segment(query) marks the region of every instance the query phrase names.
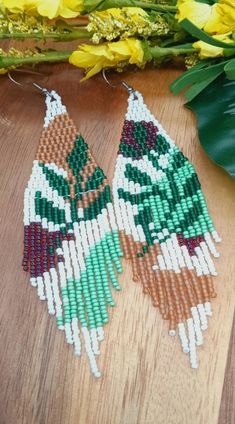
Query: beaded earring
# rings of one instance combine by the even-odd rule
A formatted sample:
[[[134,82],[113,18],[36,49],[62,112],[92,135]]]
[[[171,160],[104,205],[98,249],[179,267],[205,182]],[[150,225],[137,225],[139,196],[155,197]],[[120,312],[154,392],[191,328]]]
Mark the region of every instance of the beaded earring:
[[[129,90],[128,108],[121,137],[113,182],[113,193],[114,205],[124,257],[132,262],[133,281],[141,281],[144,293],[149,293],[154,306],[158,308],[164,320],[169,320],[169,334],[174,337],[177,331],[184,352],[189,354],[190,362],[193,369],[198,367],[196,347],[203,344],[203,330],[207,330],[207,317],[212,315],[210,300],[216,296],[211,276],[217,275],[211,255],[215,257],[219,256],[213,241],[217,242],[221,241],[211,220],[195,169],[171,139],[144,103],[142,95],[122,81],[121,83]],[[106,82],[113,86],[107,79],[103,73]]]
[[[107,305],[115,306],[111,291],[111,284],[116,291],[120,289],[116,274],[122,271],[120,260],[122,253],[120,248],[118,231],[111,198],[110,189],[103,171],[96,163],[82,136],[78,134],[75,126],[59,96],[54,90],[50,92],[34,84],[46,94],[46,113],[44,125],[32,171],[24,196],[24,238],[23,269],[30,272],[30,279],[32,286],[36,287],[39,298],[47,301],[48,313],[56,316],[58,328],[65,331],[67,343],[74,345],[76,356],[81,354],[81,336],[83,339],[84,347],[89,360],[92,373],[99,378],[100,372],[96,363],[96,357],[99,353],[99,343],[104,337],[103,327],[108,321]]]

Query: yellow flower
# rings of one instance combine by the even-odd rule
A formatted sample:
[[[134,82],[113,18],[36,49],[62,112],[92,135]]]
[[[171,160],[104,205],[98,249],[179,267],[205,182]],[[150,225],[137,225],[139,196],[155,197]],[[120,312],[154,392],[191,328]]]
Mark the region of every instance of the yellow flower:
[[[148,16],[147,12],[146,12],[142,9],[138,7],[128,7],[118,8],[114,7],[116,8],[112,8],[99,12],[94,12],[102,19],[104,19],[108,17],[108,16],[112,16],[114,18],[123,20],[123,13],[125,13],[128,15],[132,15],[134,19],[138,22],[140,21],[140,16]]]
[[[37,8],[39,14],[43,16],[45,16],[51,19],[58,16],[61,16],[65,18],[70,18],[75,17],[79,15],[83,8],[83,0],[49,0],[51,1],[45,0],[41,0],[40,3]]]
[[[97,46],[89,45],[81,45],[78,50],[73,52],[69,59],[70,63],[78,67],[84,68],[88,71],[84,80],[85,80],[96,74],[106,67],[120,67],[125,64],[130,64],[143,65],[144,61],[144,52],[142,42],[134,38],[130,38],[128,39],[116,42],[106,43]]]
[[[209,57],[218,57],[223,56],[224,52],[224,49],[219,47],[214,46],[206,43],[202,41],[198,41],[192,44],[195,49],[199,49],[199,56],[201,59],[205,59]],[[231,32],[230,33],[212,36],[216,39],[222,41],[226,43],[230,43],[234,41],[230,38]]]
[[[14,13],[21,13],[25,11],[36,11],[36,8],[39,2],[39,0],[38,1],[30,0],[3,0],[3,3],[6,8],[10,11]]]
[[[61,16],[65,18],[70,18],[78,16],[83,9],[84,4],[84,0],[3,0],[3,3],[6,8],[12,12],[17,13],[26,11],[28,13],[37,12],[38,14],[52,19],[58,16]]]
[[[235,0],[221,0],[212,6],[211,14],[204,28],[205,31],[211,34],[222,34],[226,33],[230,31],[235,31]]]
[[[180,21],[184,19],[188,19],[189,20],[199,28],[203,28],[207,21],[211,13],[211,8],[212,7],[207,4],[199,2],[197,2],[193,0],[178,0],[177,5],[178,9],[178,13],[176,14],[176,18]]]
[[[220,0],[212,6],[192,0],[178,0],[177,7],[178,5],[178,12],[175,17],[180,21],[186,18],[196,25],[197,27],[202,28],[209,34],[224,34],[231,31],[235,31],[235,0]]]
[[[2,11],[3,13],[5,9],[4,4],[2,0],[0,0],[0,13]]]
[[[97,45],[101,39],[104,39],[110,41],[120,38],[121,39],[125,39],[139,35],[142,37],[147,37],[153,34],[159,36],[166,35],[169,31],[169,26],[167,22],[160,14],[156,15],[154,20],[150,19],[149,14],[139,7],[124,7],[122,8],[112,8],[101,11],[92,12],[89,16],[89,23],[86,29],[93,34],[92,41]]]

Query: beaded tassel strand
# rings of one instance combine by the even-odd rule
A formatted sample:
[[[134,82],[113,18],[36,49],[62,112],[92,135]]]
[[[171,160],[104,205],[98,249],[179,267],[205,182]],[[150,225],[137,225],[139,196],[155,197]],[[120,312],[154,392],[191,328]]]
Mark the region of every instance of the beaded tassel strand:
[[[110,188],[102,169],[98,167],[81,135],[77,135],[77,131],[57,93],[53,91],[45,96],[47,109],[44,124],[36,158],[24,197],[24,240],[23,269],[30,272],[30,280],[41,300],[46,300],[49,314],[56,315],[58,329],[64,330],[67,343],[74,345],[76,356],[81,354],[81,337],[89,360],[92,372],[97,378],[101,375],[96,362],[96,356],[100,353],[99,344],[104,338],[103,326],[108,322],[108,305],[115,306],[112,296],[110,282],[115,290],[120,290],[116,272],[120,273],[122,269],[120,261],[122,254],[120,247],[118,229],[111,200]]]
[[[210,300],[216,296],[211,276],[217,275],[212,257],[218,258],[219,254],[216,249],[214,242],[221,242],[210,218],[198,178],[192,165],[177,147],[145,105],[141,93],[132,90],[129,97],[127,112],[120,143],[113,182],[113,194],[115,210],[124,257],[131,260],[132,264],[134,281],[140,280],[143,286],[143,291],[151,296],[153,305],[158,307],[163,318],[169,322],[169,335],[174,336],[178,330],[183,352],[188,353],[192,368],[197,368],[198,364],[195,348],[203,343],[203,332],[208,326],[208,317],[212,314]]]

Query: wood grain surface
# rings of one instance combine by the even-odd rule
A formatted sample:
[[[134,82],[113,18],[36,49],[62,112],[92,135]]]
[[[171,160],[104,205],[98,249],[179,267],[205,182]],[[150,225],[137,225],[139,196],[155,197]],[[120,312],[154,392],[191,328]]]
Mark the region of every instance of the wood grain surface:
[[[218,424],[222,424],[235,423],[235,360],[234,362],[235,356],[235,316],[234,316],[229,348],[225,375],[223,391],[222,395],[222,399],[220,407],[220,411]]]
[[[132,282],[130,266],[124,262],[124,272],[121,278],[122,291],[114,296],[118,306],[110,311],[110,321],[106,328],[106,337],[101,349],[102,353],[99,362],[103,377],[97,381],[91,376],[86,358],[79,359],[74,356],[73,349],[66,344],[62,333],[57,330],[55,320],[48,316],[45,303],[39,301],[34,290],[29,283],[29,277],[21,270],[23,193],[30,174],[42,126],[45,109],[43,96],[38,92],[23,89],[13,84],[5,77],[1,78],[0,129],[1,137],[0,150],[1,194],[0,198],[1,236],[0,268],[1,272],[0,313],[0,424],[218,424],[234,424],[234,409],[225,402],[219,414],[234,308],[235,197],[235,184],[225,173],[211,162],[199,145],[193,113],[183,107],[183,97],[173,97],[168,88],[171,81],[180,73],[176,70],[158,70],[149,68],[143,72],[124,73],[126,80],[143,94],[147,104],[182,150],[195,165],[216,226],[223,239],[220,247],[221,257],[217,262],[219,276],[215,278],[218,296],[213,303],[213,316],[210,320],[209,328],[205,335],[205,345],[199,349],[200,366],[197,371],[190,369],[188,358],[181,351],[178,339],[170,338],[167,333],[167,325],[152,306],[149,298],[143,295],[140,285]],[[53,67],[53,72],[48,80],[37,80],[43,85],[60,93],[72,118],[92,149],[97,161],[103,168],[111,183],[122,125],[127,105],[127,92],[121,87],[112,90],[99,76],[83,84],[79,84],[80,70],[61,64]]]

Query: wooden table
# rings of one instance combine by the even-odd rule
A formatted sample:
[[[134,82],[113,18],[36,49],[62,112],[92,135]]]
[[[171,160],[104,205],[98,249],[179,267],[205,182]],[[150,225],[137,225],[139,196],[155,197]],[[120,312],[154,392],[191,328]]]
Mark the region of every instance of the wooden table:
[[[187,357],[181,353],[178,339],[169,337],[167,333],[167,324],[163,322],[157,310],[153,308],[148,297],[144,296],[140,285],[132,282],[130,266],[124,262],[124,272],[121,278],[122,291],[114,296],[118,306],[110,312],[110,323],[106,327],[106,337],[99,362],[103,375],[102,379],[96,380],[90,375],[86,357],[79,359],[74,356],[72,348],[65,343],[64,334],[57,331],[54,319],[48,316],[45,303],[39,301],[34,290],[29,283],[29,278],[21,269],[22,239],[22,210],[23,192],[30,174],[42,126],[45,110],[43,97],[39,92],[24,90],[10,82],[6,76],[1,79],[0,129],[1,133],[0,159],[1,163],[1,230],[0,353],[0,424],[216,424],[235,423],[234,402],[234,383],[231,379],[233,371],[231,358],[234,351],[231,344],[221,409],[221,398],[234,310],[235,184],[225,173],[211,162],[201,148],[197,137],[193,113],[183,107],[183,97],[173,97],[168,88],[170,83],[180,73],[176,70],[159,70],[150,68],[144,72],[125,73],[126,80],[143,94],[146,102],[172,137],[196,167],[216,226],[223,239],[220,249],[221,257],[217,264],[219,275],[216,279],[217,297],[212,305],[214,313],[205,336],[205,344],[199,351],[200,366],[197,371],[190,369]],[[119,139],[127,103],[127,93],[123,88],[111,89],[99,76],[80,85],[81,72],[74,68],[61,64],[53,67],[53,74],[44,85],[59,91],[71,115],[111,182]]]

